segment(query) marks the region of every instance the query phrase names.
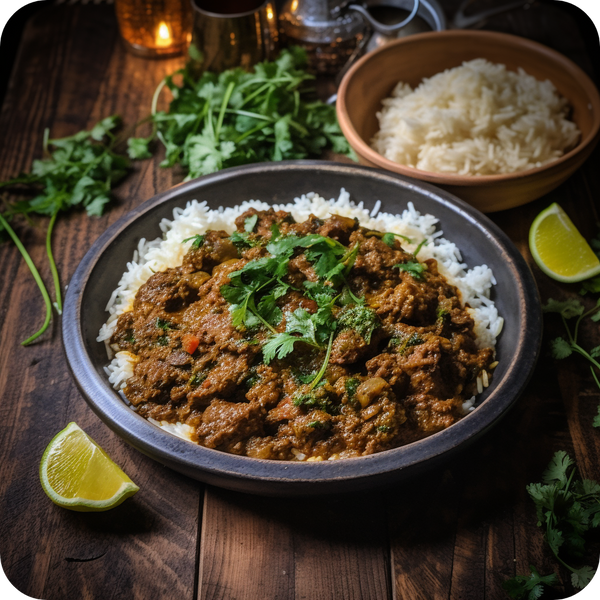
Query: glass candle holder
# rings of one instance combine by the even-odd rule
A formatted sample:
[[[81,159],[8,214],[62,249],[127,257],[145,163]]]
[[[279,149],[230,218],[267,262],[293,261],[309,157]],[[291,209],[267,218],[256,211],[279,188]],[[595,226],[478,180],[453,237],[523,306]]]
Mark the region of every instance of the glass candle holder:
[[[190,0],[116,0],[115,9],[121,35],[126,45],[131,52],[139,56],[159,58],[178,55],[185,51],[191,39],[192,21],[192,12]]]

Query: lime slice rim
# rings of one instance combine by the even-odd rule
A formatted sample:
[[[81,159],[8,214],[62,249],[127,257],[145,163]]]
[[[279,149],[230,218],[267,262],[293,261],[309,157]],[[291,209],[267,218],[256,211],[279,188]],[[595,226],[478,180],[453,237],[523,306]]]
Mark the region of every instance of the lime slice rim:
[[[550,214],[555,214],[560,215],[561,212],[565,212],[557,202],[554,202],[536,216],[531,225],[528,238],[530,252],[536,264],[546,275],[555,280],[564,283],[577,283],[585,280],[600,274],[600,258],[597,266],[575,275],[569,276],[560,275],[548,267],[541,258],[537,249],[534,238],[540,223]]]
[[[85,511],[101,511],[110,509],[116,507],[129,497],[139,491],[139,487],[132,481],[124,481],[116,492],[109,498],[105,500],[92,500],[79,496],[72,498],[66,498],[55,492],[48,479],[47,470],[50,455],[56,442],[74,431],[79,431],[88,439],[90,443],[100,449],[111,462],[114,462],[94,440],[82,429],[74,422],[70,422],[67,426],[56,434],[48,444],[42,456],[40,463],[39,472],[40,482],[43,490],[53,503],[64,508],[79,508]],[[114,463],[117,468],[122,471],[119,466]]]

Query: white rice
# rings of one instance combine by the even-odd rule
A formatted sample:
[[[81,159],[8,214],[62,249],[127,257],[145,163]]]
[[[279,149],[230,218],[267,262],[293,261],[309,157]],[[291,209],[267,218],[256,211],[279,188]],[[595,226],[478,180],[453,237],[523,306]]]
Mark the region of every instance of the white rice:
[[[183,208],[174,208],[172,220],[163,219],[159,225],[164,237],[149,241],[141,239],[132,259],[107,304],[108,319],[99,332],[97,342],[105,342],[111,361],[105,369],[114,388],[122,391],[139,358],[134,354],[110,347],[108,343],[115,329],[119,315],[131,309],[136,293],[153,273],[180,265],[192,242],[182,243],[183,240],[211,229],[233,232],[235,219],[251,207],[261,210],[272,208],[290,212],[297,222],[305,221],[311,213],[320,218],[327,218],[331,213],[358,219],[367,228],[401,234],[410,238],[414,243],[402,242],[403,248],[413,252],[422,240],[427,240],[418,255],[418,259],[436,258],[440,272],[460,290],[463,302],[470,305],[470,312],[475,321],[475,330],[479,347],[494,347],[496,338],[502,329],[503,321],[490,297],[491,286],[497,283],[490,268],[485,265],[474,266],[470,269],[463,263],[460,251],[456,245],[443,237],[443,231],[436,231],[437,218],[428,214],[420,214],[411,202],[401,215],[378,212],[381,203],[378,199],[371,213],[360,203],[351,202],[349,193],[342,189],[338,199],[327,200],[312,192],[294,199],[293,203],[272,205],[256,200],[250,200],[232,208],[209,209],[206,202],[191,201]],[[181,437],[189,438],[192,429],[186,425],[155,422],[160,426]],[[475,398],[463,403],[463,412],[472,411]]]
[[[575,123],[567,119],[568,104],[550,81],[539,81],[521,69],[517,72],[508,71],[504,65],[491,63],[484,59],[477,59],[425,79],[414,91],[407,83],[399,82],[388,99],[383,100],[383,110],[377,114],[381,129],[374,137],[371,145],[380,154],[392,161],[425,171],[465,175],[487,175],[516,172],[541,166],[558,158],[577,143],[580,133]]]

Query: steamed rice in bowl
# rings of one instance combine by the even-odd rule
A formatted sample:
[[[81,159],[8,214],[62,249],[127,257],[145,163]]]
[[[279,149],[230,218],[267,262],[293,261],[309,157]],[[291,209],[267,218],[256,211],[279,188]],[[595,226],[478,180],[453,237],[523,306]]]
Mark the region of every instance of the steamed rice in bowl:
[[[490,269],[484,265],[468,268],[462,261],[460,251],[452,242],[445,239],[442,231],[436,231],[436,216],[420,214],[410,202],[401,216],[378,212],[379,201],[370,213],[361,204],[354,204],[346,191],[342,190],[338,199],[328,201],[313,193],[306,194],[287,205],[274,205],[273,209],[289,211],[297,222],[305,221],[311,213],[322,219],[334,214],[359,219],[360,225],[370,229],[396,233],[411,238],[412,244],[402,242],[403,247],[413,252],[423,239],[428,243],[419,250],[419,261],[430,258],[437,260],[440,273],[460,291],[463,303],[469,305],[469,311],[475,322],[478,347],[494,347],[503,323],[490,296],[492,285],[496,283]],[[136,251],[107,306],[110,315],[100,332],[97,341],[106,343],[110,356],[113,351],[108,343],[115,329],[119,316],[132,309],[135,296],[140,287],[156,272],[180,265],[191,244],[182,241],[210,230],[224,230],[230,234],[234,231],[234,220],[249,209],[266,210],[271,207],[264,202],[252,200],[233,208],[210,210],[205,202],[192,201],[184,208],[175,208],[172,220],[163,219],[160,225],[164,237],[152,241],[140,240]],[[140,358],[131,352],[117,351],[106,369],[110,382],[116,390],[123,390]],[[192,439],[193,428],[184,423],[154,422],[171,433],[187,439]],[[487,372],[483,370],[477,381],[477,392],[481,393],[490,381]],[[475,400],[474,396],[463,401],[462,409],[465,414],[472,410]],[[294,458],[301,461],[307,457],[297,451]]]
[[[566,99],[559,95],[551,81],[540,81],[520,69],[516,72],[510,71],[503,65],[490,62],[484,59],[474,59],[425,79],[414,90],[407,84],[399,81],[389,98],[382,100],[383,109],[377,113],[380,128],[371,141],[371,147],[388,160],[423,171],[452,175],[495,175],[519,172],[543,166],[556,160],[574,147],[582,135],[575,123],[568,118],[570,108]]]

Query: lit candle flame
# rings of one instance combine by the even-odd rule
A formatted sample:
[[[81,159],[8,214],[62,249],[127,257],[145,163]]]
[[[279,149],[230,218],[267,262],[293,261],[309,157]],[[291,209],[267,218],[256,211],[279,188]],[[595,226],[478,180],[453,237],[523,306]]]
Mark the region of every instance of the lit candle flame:
[[[161,21],[157,29],[156,36],[156,43],[157,47],[167,47],[171,45],[173,41],[171,35],[169,27],[164,21]]]

